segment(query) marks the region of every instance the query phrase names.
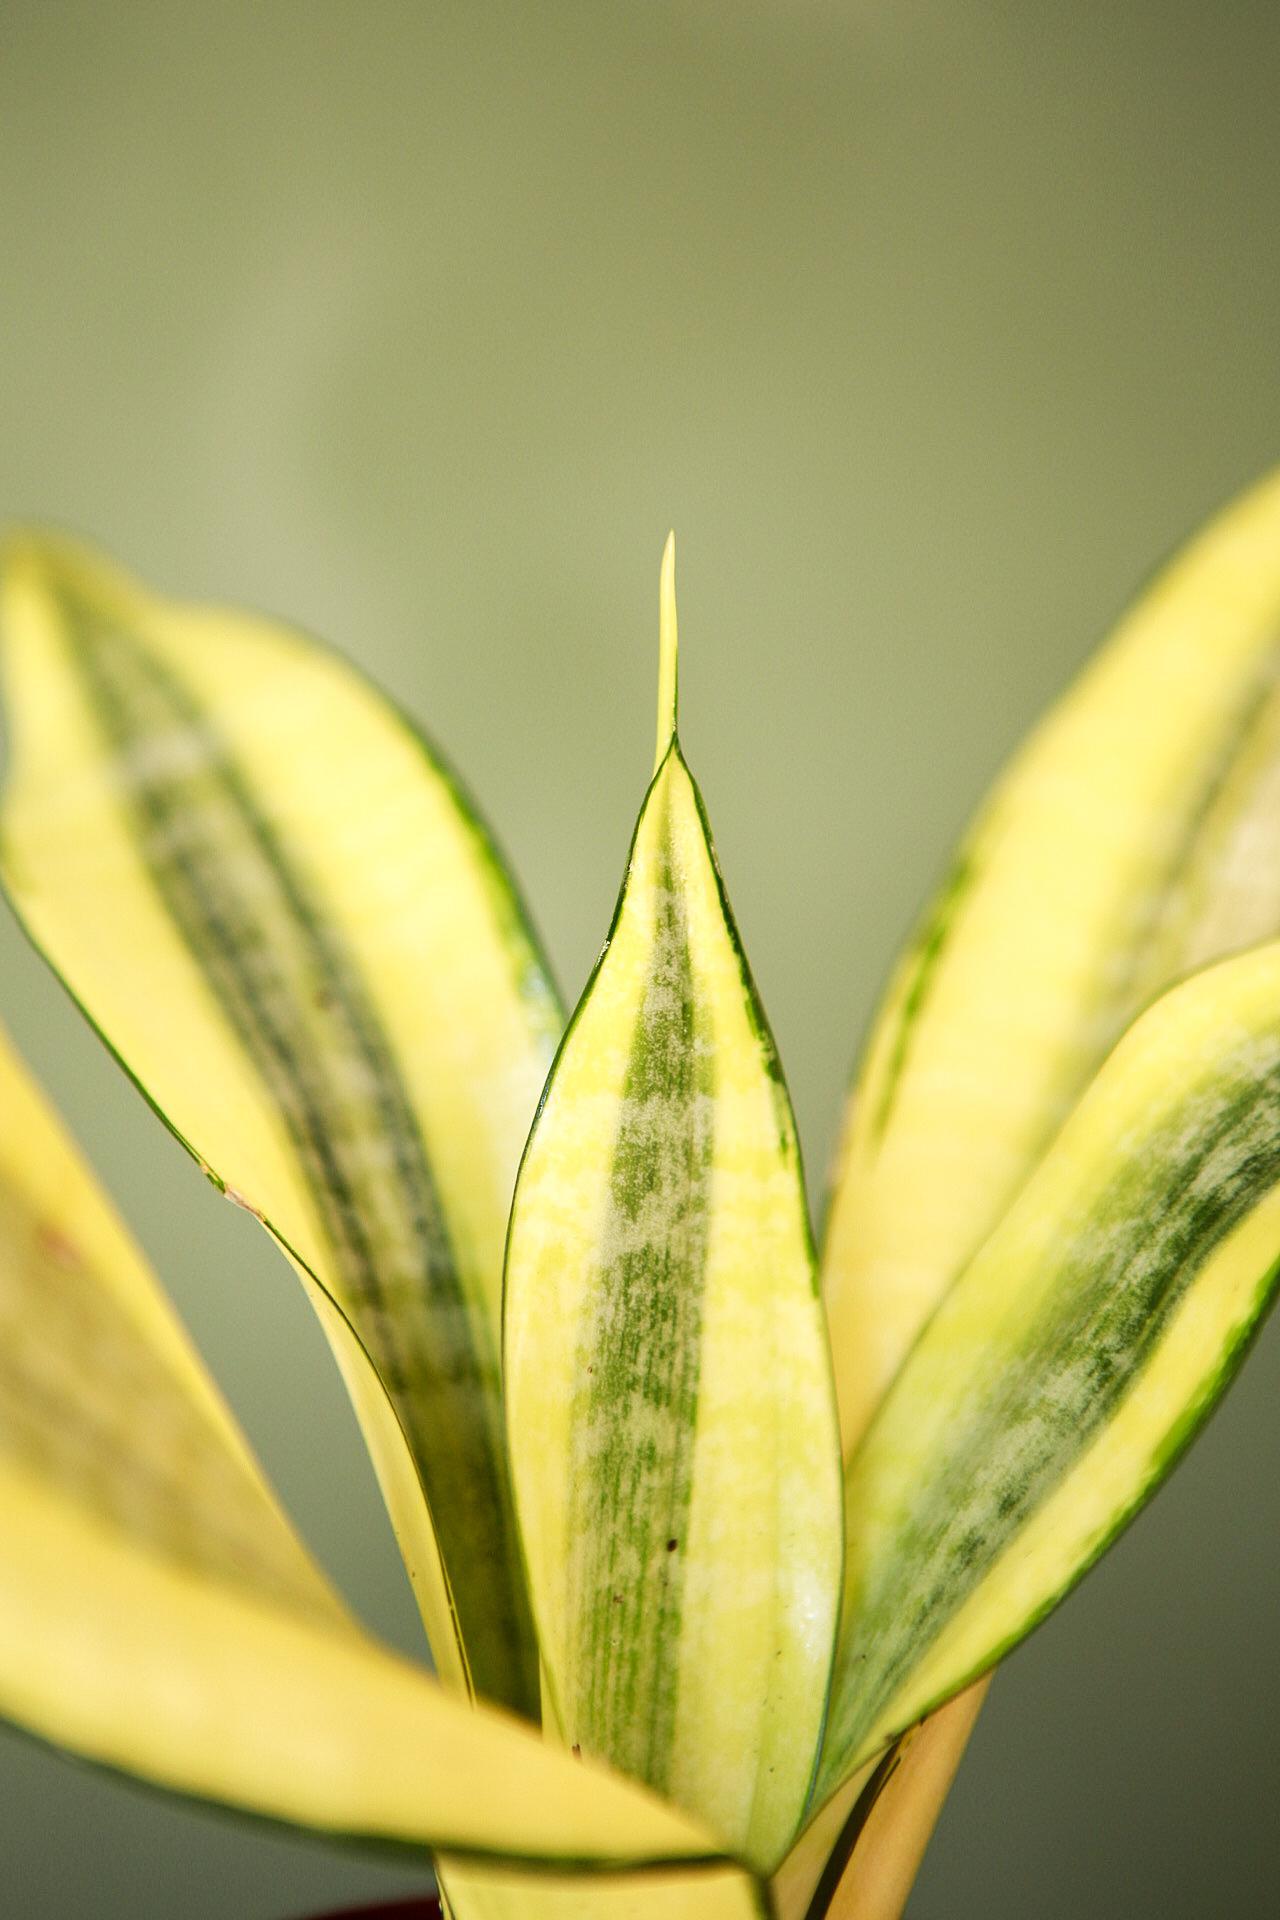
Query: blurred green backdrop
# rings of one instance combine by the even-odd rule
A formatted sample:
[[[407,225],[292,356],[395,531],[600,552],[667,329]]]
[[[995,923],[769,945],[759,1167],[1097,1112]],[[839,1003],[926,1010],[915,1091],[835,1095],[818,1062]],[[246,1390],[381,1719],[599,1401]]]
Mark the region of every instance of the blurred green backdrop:
[[[424,718],[468,774],[522,875],[567,990],[578,991],[605,928],[650,754],[658,552],[670,522],[680,531],[685,727],[741,922],[788,1067],[817,1188],[849,1063],[893,951],[987,780],[1157,558],[1221,498],[1279,456],[1280,9],[1184,0],[648,0],[640,6],[364,0],[175,6],[171,0],[0,0],[0,510],[87,531],[164,586],[282,609],[344,645]],[[1279,1862],[1280,1341],[1272,1334],[1204,1442],[1150,1515],[1000,1679],[917,1889],[914,1920],[1273,1914]],[[5,1012],[126,1206],[314,1545],[373,1621],[410,1644],[412,1612],[350,1418],[296,1286],[243,1216],[222,1207],[137,1102],[6,923],[0,929]],[[0,1914],[266,1920],[409,1884],[407,1876],[141,1797],[0,1734]]]

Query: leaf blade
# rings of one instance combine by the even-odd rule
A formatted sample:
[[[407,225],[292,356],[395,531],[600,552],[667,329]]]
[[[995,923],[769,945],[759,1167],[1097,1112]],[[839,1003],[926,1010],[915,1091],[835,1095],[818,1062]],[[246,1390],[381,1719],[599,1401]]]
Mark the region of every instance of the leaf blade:
[[[28,543],[11,558],[5,593],[6,659],[15,753],[4,804],[2,856],[8,887],[33,937],[172,1126],[231,1195],[264,1219],[346,1313],[391,1391],[415,1471],[396,1470],[394,1436],[374,1433],[372,1442],[441,1668],[528,1712],[536,1711],[536,1660],[518,1560],[503,1447],[497,1353],[502,1243],[510,1179],[558,1025],[553,997],[494,853],[449,779],[383,701],[335,657],[264,621],[162,604],[72,550]]]
[[[822,1259],[847,1454],[930,1311],[997,1220],[1114,1041],[1139,1009],[1181,974],[1280,932],[1280,809],[1273,803],[1280,772],[1280,476],[1272,476],[1228,507],[1164,570],[1121,623],[1111,641],[1031,737],[993,791],[895,975],[859,1074],[831,1193]]]
[[[66,1502],[54,1503],[15,1469],[1,1466],[0,1507],[24,1546],[21,1579],[6,1579],[0,1599],[0,1708],[6,1717],[76,1755],[173,1791],[337,1838],[415,1850],[431,1846],[564,1867],[580,1862],[608,1867],[641,1858],[711,1857],[715,1844],[667,1810],[544,1746],[522,1724],[448,1694],[427,1673],[352,1634],[341,1634],[104,1542]],[[93,1605],[76,1604],[66,1577],[73,1564],[93,1591]]]
[[[556,1060],[519,1174],[507,1249],[506,1396],[520,1517],[541,1641],[563,1738],[603,1755],[698,1811],[743,1857],[772,1864],[794,1832],[807,1790],[825,1692],[839,1560],[837,1450],[829,1371],[793,1119],[715,865],[700,799],[674,737],[674,621],[665,623],[659,767],[644,803],[607,946]]]
[[[1280,1230],[1280,947],[1271,945],[1216,966],[1168,993],[1122,1039],[1007,1215],[952,1288],[912,1350],[846,1468],[848,1552],[844,1613],[822,1777],[824,1793],[887,1740],[986,1670],[1053,1608],[1155,1491],[1226,1388],[1275,1294]]]
[[[694,1871],[669,1870],[601,1878],[581,1875],[568,1879],[503,1872],[441,1860],[438,1864],[439,1879],[453,1920],[772,1920],[766,1889],[740,1868],[722,1862]]]
[[[415,1849],[434,1843],[558,1863],[706,1854],[710,1845],[688,1822],[634,1790],[547,1750],[521,1725],[489,1711],[475,1712],[357,1628],[287,1523],[247,1446],[155,1280],[28,1074],[0,1034],[0,1511],[4,1518],[5,1566],[0,1586],[0,1713],[28,1731],[99,1765],[124,1770],[155,1785],[314,1832]]]
[[[1176,977],[1280,930],[1280,806],[1280,703],[1275,696],[1280,619],[1280,481],[1271,477],[1223,512],[1161,573],[1119,625],[1114,637],[1024,746],[985,804],[897,970],[850,1100],[824,1231],[821,1275],[831,1323],[844,1448],[851,1453],[922,1325],[1009,1202],[1125,1022]]]

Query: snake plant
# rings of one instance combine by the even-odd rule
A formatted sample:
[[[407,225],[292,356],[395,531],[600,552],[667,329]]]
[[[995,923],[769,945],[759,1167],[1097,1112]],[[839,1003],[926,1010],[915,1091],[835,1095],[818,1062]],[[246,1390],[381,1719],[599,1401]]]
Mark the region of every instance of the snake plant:
[[[339,656],[275,622],[159,600],[72,544],[31,534],[11,541],[0,602],[8,766],[0,824],[0,873],[28,936],[205,1177],[264,1224],[310,1296],[356,1408],[420,1608],[435,1675],[365,1632],[302,1545],[149,1270],[17,1058],[0,1057],[0,1712],[66,1750],[176,1792],[434,1862],[455,1920],[890,1920],[900,1909],[992,1669],[1070,1589],[1157,1488],[1229,1383],[1273,1295],[1280,1240],[1280,477],[1236,503],[1167,568],[997,784],[899,965],[864,1054],[817,1252],[788,1094],[678,735],[674,551],[662,563],[658,748],[602,956],[568,1023],[511,879],[459,783],[407,719]]]

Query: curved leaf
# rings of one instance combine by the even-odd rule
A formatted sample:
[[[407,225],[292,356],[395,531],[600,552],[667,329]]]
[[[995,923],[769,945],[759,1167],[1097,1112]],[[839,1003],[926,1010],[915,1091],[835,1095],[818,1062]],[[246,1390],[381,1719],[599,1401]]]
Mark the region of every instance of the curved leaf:
[[[395,1403],[390,1424],[378,1391],[355,1393],[441,1671],[530,1714],[537,1710],[537,1659],[518,1560],[501,1421],[498,1340],[501,1252],[514,1167],[559,1026],[553,996],[494,850],[452,782],[397,713],[341,660],[301,636],[261,619],[162,603],[65,544],[25,540],[12,548],[4,585],[3,628],[12,761],[3,813],[3,875],[29,932],[174,1130],[228,1194],[263,1219],[354,1328]]]
[[[0,1036],[0,1494],[4,1564],[0,1587],[0,1713],[41,1738],[153,1784],[318,1832],[416,1848],[438,1843],[504,1858],[601,1864],[707,1855],[711,1843],[686,1820],[627,1785],[548,1749],[516,1721],[468,1707],[356,1628],[288,1526],[251,1455],[154,1280],[45,1103]]]
[[[7,1039],[0,1032],[0,1464],[105,1527],[127,1534],[135,1548],[285,1606],[312,1621],[346,1625],[345,1610],[283,1516],[254,1458],[144,1261]],[[23,1537],[6,1524],[6,1550],[11,1563],[25,1559]],[[72,1565],[66,1567],[68,1585],[78,1585]]]
[[[1029,742],[990,799],[895,976],[851,1100],[820,1261],[831,1324],[844,1447],[851,1450],[928,1313],[999,1216],[1114,1036],[1144,1001],[1184,972],[1280,930],[1280,698],[1275,690],[1280,641],[1280,487],[1272,480],[1221,517],[1146,594],[1104,653]],[[893,1805],[911,1826],[916,1817],[904,1771]]]
[[[822,1263],[847,1454],[931,1309],[997,1220],[1114,1040],[1142,1006],[1181,974],[1280,932],[1280,475],[1233,504],[1158,578],[1074,688],[1041,725],[992,794],[894,979],[860,1072],[831,1199]]]
[[[828,1675],[840,1559],[838,1449],[827,1356],[791,1108],[714,861],[700,799],[674,738],[675,621],[672,548],[667,548],[663,593],[663,690],[657,769],[643,807],[609,940],[557,1058],[517,1181],[506,1268],[506,1369],[509,1427],[520,1517],[542,1647],[562,1736],[695,1808],[733,1851],[764,1865],[776,1861],[795,1831],[809,1784]]]
[[[1125,1035],[998,1228],[944,1298],[903,1365],[846,1468],[846,1567],[843,1614],[820,1784],[823,1795],[894,1736],[992,1665],[1049,1611],[1153,1493],[1224,1391],[1274,1293],[1280,1240],[1280,945],[1269,945],[1199,974],[1164,997]]]

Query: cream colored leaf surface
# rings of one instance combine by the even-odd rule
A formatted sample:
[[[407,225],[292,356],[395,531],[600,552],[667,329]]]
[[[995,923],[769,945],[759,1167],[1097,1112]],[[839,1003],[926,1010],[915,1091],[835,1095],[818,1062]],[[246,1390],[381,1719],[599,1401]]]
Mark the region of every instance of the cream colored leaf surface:
[[[845,1451],[851,1450],[929,1312],[1003,1210],[1114,1038],[1143,1003],[1182,974],[1280,930],[1280,483],[1272,479],[1231,508],[1162,575],[1120,626],[1109,646],[1039,729],[994,792],[896,974],[850,1102],[821,1252]]]
[[[1271,478],[1230,507],[1159,576],[1084,675],[1036,732],[993,793],[894,979],[857,1083],[830,1203],[823,1262],[846,1453],[854,1444],[928,1313],[997,1220],[1112,1043],[1145,1003],[1184,972],[1280,933],[1280,477]]]
[[[354,1634],[300,1616],[248,1590],[139,1549],[121,1529],[6,1455],[0,1462],[0,1504],[8,1538],[22,1547],[0,1586],[0,1712],[18,1724],[85,1758],[184,1794],[332,1835],[408,1847],[441,1846],[511,1858],[564,1863],[703,1857],[716,1851],[708,1836],[624,1782],[586,1771],[522,1725],[488,1708],[471,1708],[419,1669]]]
[[[821,1777],[823,1797],[892,1738],[993,1664],[1043,1617],[1153,1493],[1225,1389],[1272,1297],[1280,1251],[1280,947],[1274,943],[1200,973],[1158,1001],[1122,1039],[1005,1217],[930,1318],[847,1465],[845,1600]]]
[[[412,1847],[443,1844],[505,1858],[606,1863],[706,1855],[711,1843],[686,1820],[625,1783],[576,1764],[503,1715],[468,1709],[423,1671],[378,1646],[355,1626],[282,1517],[257,1465],[153,1278],[24,1069],[0,1039],[0,1715],[80,1756],[176,1791],[324,1833]]]
[[[440,1863],[440,1881],[451,1920],[773,1920],[766,1889],[749,1874],[724,1862],[697,1871],[673,1870],[627,1874],[561,1877],[444,1862]]]
[[[554,998],[495,852],[452,782],[403,719],[338,656],[265,619],[162,602],[66,544],[26,540],[11,548],[3,595],[4,684],[12,753],[2,819],[4,880],[30,933],[163,1116],[230,1196],[260,1215],[351,1325],[392,1399],[394,1420],[341,1340],[337,1349],[354,1391],[442,1672],[510,1705],[537,1712],[537,1661],[517,1550],[501,1422],[498,1326],[502,1248],[513,1173],[559,1026]]]
[[[768,1868],[785,1852],[803,1810],[823,1711],[840,1567],[838,1448],[827,1353],[791,1110],[714,861],[699,797],[674,737],[675,625],[671,550],[664,565],[663,697],[657,770],[644,804],[609,941],[559,1054],[521,1169],[511,1223],[506,1280],[506,1368],[509,1428],[521,1525],[555,1718],[565,1740],[605,1758],[699,1813],[732,1851]]]
[[[86,1517],[128,1536],[138,1547],[320,1622],[344,1623],[345,1611],[283,1517],[254,1460],[141,1256],[5,1037],[0,1033],[0,1460],[6,1471],[47,1487],[51,1499],[84,1508]],[[5,1526],[10,1580],[26,1555],[23,1534]],[[67,1565],[67,1583],[78,1585],[74,1565]]]

